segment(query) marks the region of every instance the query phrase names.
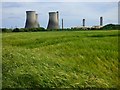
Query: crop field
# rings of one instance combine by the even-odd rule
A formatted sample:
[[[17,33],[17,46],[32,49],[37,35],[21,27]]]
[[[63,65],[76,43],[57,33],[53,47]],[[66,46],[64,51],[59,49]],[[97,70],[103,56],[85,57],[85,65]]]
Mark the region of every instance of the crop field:
[[[60,31],[38,32],[30,32],[8,33],[3,33],[2,36],[2,81],[3,79],[2,86],[4,88],[92,88],[90,87],[97,88],[117,88],[119,87],[118,80],[118,38],[120,35],[118,34],[118,30],[96,30],[94,31]]]

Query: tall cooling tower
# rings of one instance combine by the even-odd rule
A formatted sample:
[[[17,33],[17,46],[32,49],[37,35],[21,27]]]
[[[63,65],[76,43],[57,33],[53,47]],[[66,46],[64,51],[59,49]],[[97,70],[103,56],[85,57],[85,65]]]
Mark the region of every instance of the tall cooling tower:
[[[56,12],[49,12],[49,20],[48,24],[47,29],[59,29],[59,16],[58,11]]]
[[[25,28],[38,28],[38,20],[37,22],[38,15],[36,15],[35,11],[26,11],[26,21]]]

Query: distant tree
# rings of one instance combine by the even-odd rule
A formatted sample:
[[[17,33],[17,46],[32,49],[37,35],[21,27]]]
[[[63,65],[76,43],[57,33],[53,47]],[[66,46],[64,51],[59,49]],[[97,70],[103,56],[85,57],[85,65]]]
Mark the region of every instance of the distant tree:
[[[12,32],[12,29],[2,28],[1,30],[0,28],[0,32]]]
[[[13,28],[13,32],[20,32],[19,28],[15,28],[14,30]]]
[[[112,30],[120,30],[120,25],[110,24],[108,24],[104,26],[100,29]]]

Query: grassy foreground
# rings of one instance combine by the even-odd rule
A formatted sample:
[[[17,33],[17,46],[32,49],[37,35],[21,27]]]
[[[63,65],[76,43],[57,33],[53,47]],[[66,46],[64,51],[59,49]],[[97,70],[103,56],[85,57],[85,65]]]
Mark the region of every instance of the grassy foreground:
[[[3,33],[2,36],[2,70],[2,75],[3,83],[2,81],[3,88],[25,88],[50,87],[65,88],[69,87],[78,88],[78,87],[83,88],[93,87],[100,88],[116,88],[119,86],[118,81],[118,31],[116,30],[111,30],[107,31],[71,31],[39,32],[32,32],[10,33]]]

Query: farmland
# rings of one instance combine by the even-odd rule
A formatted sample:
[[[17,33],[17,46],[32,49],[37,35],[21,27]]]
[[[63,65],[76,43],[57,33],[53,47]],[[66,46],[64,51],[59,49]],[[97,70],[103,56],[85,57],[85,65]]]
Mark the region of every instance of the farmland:
[[[101,88],[116,88],[119,86],[118,81],[118,39],[119,35],[118,34],[118,30],[97,30],[93,31],[60,31],[38,32],[30,32],[8,33],[3,33],[2,36],[2,81],[3,79],[2,86],[4,88],[43,88],[47,87],[51,88],[55,87],[60,88],[88,88],[92,87]]]

